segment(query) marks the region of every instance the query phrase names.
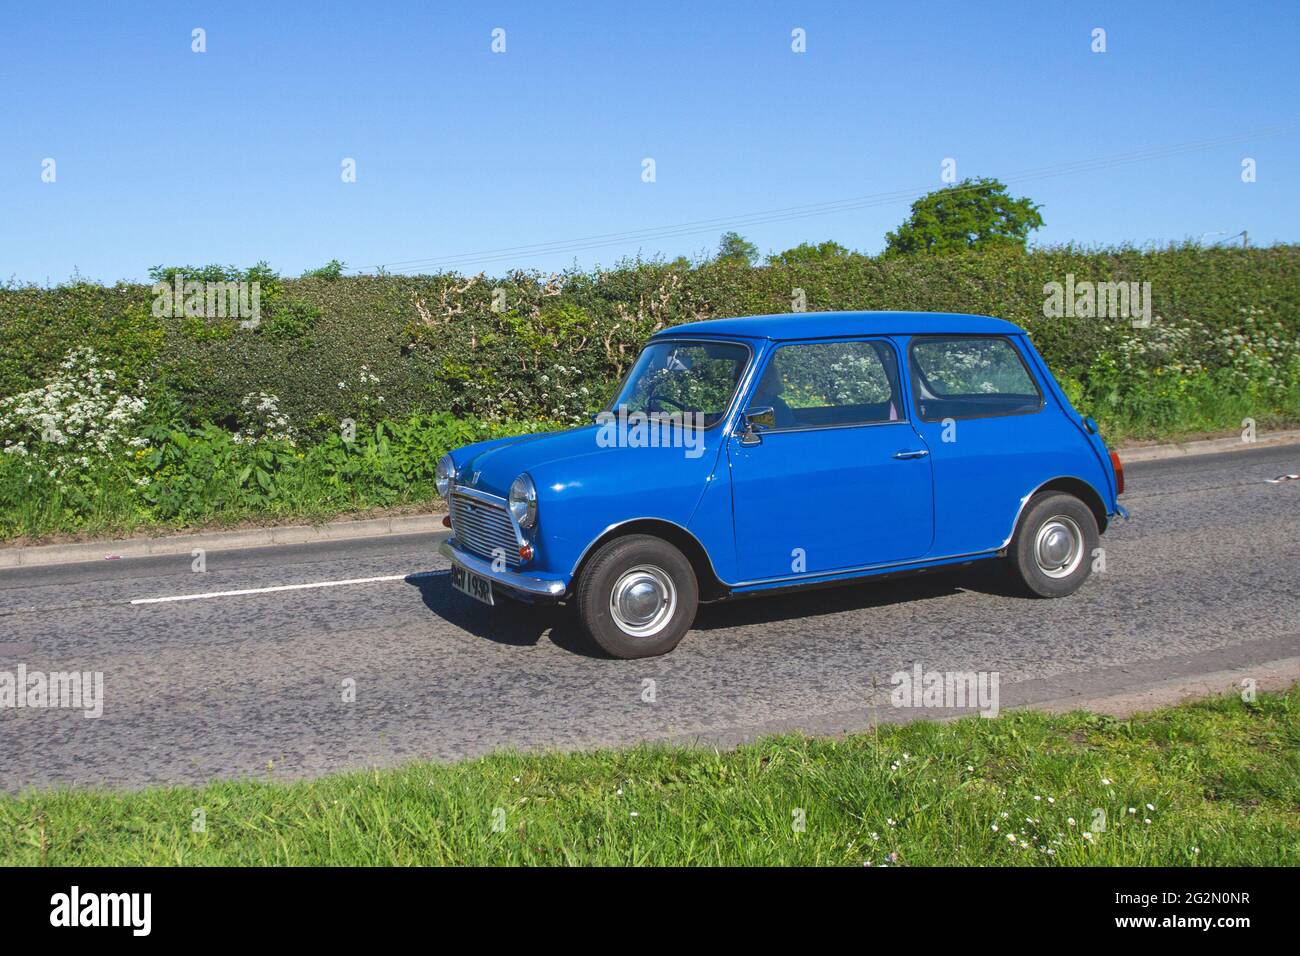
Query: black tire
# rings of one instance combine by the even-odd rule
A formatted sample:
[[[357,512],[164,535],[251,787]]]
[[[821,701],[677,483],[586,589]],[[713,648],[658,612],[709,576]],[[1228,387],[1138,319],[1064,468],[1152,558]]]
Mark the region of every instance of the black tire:
[[[1033,596],[1051,598],[1064,597],[1076,591],[1090,575],[1095,551],[1099,543],[1098,525],[1092,510],[1078,498],[1063,492],[1043,492],[1032,497],[1022,515],[1007,552],[1007,565],[1013,579],[1024,591]]]
[[[630,659],[660,655],[672,650],[691,627],[698,607],[698,583],[691,563],[677,548],[662,539],[647,535],[629,535],[602,545],[582,571],[575,596],[579,622],[593,641],[613,658]],[[624,600],[615,601],[616,588]]]

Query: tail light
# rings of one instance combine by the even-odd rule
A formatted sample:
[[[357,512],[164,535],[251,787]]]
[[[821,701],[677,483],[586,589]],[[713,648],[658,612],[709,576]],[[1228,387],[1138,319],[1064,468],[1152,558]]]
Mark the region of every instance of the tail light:
[[[1116,494],[1118,495],[1123,493],[1125,489],[1125,482],[1123,466],[1118,454],[1115,450],[1110,450],[1110,459],[1114,470],[1116,482]]]

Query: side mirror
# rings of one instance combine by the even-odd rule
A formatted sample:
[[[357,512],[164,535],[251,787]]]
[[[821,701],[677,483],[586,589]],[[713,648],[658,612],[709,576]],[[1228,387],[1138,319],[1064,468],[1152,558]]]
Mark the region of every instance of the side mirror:
[[[753,445],[761,443],[760,429],[776,427],[775,409],[770,406],[757,406],[747,409],[743,416],[744,429],[741,433],[741,445]]]
[[[1097,434],[1099,430],[1099,427],[1096,421],[1090,417],[1084,417],[1083,422],[1084,426],[1090,434]]]

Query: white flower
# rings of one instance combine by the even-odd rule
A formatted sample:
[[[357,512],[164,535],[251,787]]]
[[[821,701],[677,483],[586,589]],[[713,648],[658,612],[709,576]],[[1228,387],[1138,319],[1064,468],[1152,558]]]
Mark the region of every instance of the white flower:
[[[146,399],[118,393],[111,387],[117,378],[113,372],[99,369],[99,358],[91,348],[77,348],[67,352],[52,377],[41,387],[0,400],[0,431],[16,435],[18,439],[6,438],[5,454],[37,458],[44,472],[61,484],[71,473],[88,468],[93,456],[111,455],[117,449],[140,441],[130,433],[147,406]]]

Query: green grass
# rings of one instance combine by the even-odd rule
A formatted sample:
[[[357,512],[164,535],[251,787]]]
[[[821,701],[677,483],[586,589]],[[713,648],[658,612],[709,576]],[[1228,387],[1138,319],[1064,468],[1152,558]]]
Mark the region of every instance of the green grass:
[[[0,491],[0,542],[35,544],[64,539],[109,540],[144,534],[172,534],[291,522],[304,524],[397,511],[423,511],[442,506],[431,481],[422,481],[382,496],[328,482],[306,468],[278,480],[275,497],[246,500],[239,494],[215,495],[206,507],[193,509],[181,516],[158,517],[140,497],[138,491],[120,471],[109,467],[88,469],[80,476],[81,486],[71,493],[50,482],[26,490],[17,482]]]
[[[359,429],[349,442],[332,432],[318,441],[273,439],[249,443],[212,424],[194,430],[157,425],[148,429],[149,448],[121,448],[110,454],[90,453],[88,466],[58,467],[62,453],[37,445],[43,456],[0,455],[0,541],[70,535],[85,538],[289,521],[317,521],[382,509],[422,510],[439,501],[435,488],[436,461],[448,450],[485,439],[559,428],[555,422],[487,422],[439,414],[413,416],[402,422],[385,421]]]
[[[1202,437],[1208,434],[1240,434],[1245,419],[1255,420],[1259,435],[1295,427],[1300,421],[1300,381],[1293,382],[1285,393],[1265,400],[1234,385],[1223,376],[1204,375],[1168,390],[1153,386],[1116,399],[1114,404],[1094,403],[1104,438],[1114,447],[1133,440],[1176,441],[1192,436]]]
[[[247,782],[117,793],[70,790],[0,798],[0,864],[104,865],[710,864],[935,865],[1300,865],[1300,688],[1245,704],[1234,697],[1201,702],[1121,721],[1080,713],[1056,717],[1024,712],[945,723],[921,722],[841,739],[771,738],[731,751],[644,746],[622,751],[535,755],[503,753],[453,765],[414,764],[395,770],[349,773],[303,783]],[[1090,840],[1082,835],[1100,808],[1106,812],[1107,828]],[[205,832],[193,832],[197,809],[203,812]]]

